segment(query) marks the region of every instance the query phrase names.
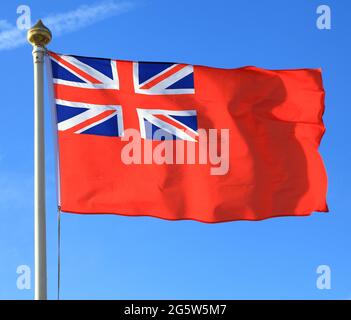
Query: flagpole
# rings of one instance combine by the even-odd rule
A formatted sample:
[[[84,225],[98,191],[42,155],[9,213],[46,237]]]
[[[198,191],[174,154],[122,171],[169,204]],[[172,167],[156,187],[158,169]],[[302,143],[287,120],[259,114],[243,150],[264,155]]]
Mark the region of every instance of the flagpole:
[[[44,57],[46,49],[45,46],[51,41],[51,32],[43,24],[40,19],[27,33],[27,39],[33,47],[34,81],[34,239],[35,273],[35,300],[47,300],[47,279],[46,256],[46,224],[45,201],[45,156],[44,133],[43,78],[43,71]]]

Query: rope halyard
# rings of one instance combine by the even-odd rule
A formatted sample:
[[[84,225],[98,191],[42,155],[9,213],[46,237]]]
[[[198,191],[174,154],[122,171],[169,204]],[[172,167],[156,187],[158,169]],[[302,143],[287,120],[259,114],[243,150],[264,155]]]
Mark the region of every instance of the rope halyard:
[[[57,273],[57,300],[60,300],[60,282],[61,256],[61,208],[62,207],[58,206],[58,217],[57,215],[58,223],[58,230],[57,247],[58,257],[57,262],[58,260]]]

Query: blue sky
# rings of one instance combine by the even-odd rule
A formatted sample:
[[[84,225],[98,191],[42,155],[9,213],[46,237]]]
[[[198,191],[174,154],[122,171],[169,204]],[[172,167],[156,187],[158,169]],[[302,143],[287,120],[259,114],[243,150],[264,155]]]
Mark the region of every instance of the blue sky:
[[[351,299],[351,260],[350,256],[351,236],[351,216],[348,207],[351,175],[350,164],[349,120],[351,111],[346,99],[351,88],[351,46],[349,40],[351,3],[346,1],[296,0],[292,2],[268,0],[236,1],[181,0],[173,1],[149,0],[124,2],[126,6],[121,9],[119,1],[101,2],[82,0],[65,1],[51,1],[1,2],[0,6],[0,55],[2,118],[0,129],[0,299],[33,299],[33,293],[33,81],[31,47],[24,42],[23,34],[16,34],[16,43],[10,44],[1,37],[1,33],[16,25],[17,5],[24,4],[30,6],[33,23],[38,18],[49,17],[53,27],[53,40],[49,47],[53,51],[90,56],[112,57],[131,60],[173,61],[222,67],[235,67],[251,65],[272,69],[286,68],[322,67],[326,98],[326,110],[324,118],[327,130],[320,148],[328,173],[329,183],[328,200],[330,214],[316,213],[309,217],[278,218],[257,222],[234,222],[210,225],[189,221],[171,222],[153,218],[133,218],[110,215],[62,215],[61,299],[196,299]],[[57,267],[57,225],[53,141],[49,105],[46,97],[47,220],[48,284],[49,298],[56,299]],[[322,4],[330,5],[333,23],[330,31],[316,29],[316,8]],[[16,268],[23,264],[32,267],[32,285],[30,290],[18,290]],[[331,290],[320,290],[316,288],[317,267],[324,264],[331,267]],[[91,15],[84,17],[84,11]]]

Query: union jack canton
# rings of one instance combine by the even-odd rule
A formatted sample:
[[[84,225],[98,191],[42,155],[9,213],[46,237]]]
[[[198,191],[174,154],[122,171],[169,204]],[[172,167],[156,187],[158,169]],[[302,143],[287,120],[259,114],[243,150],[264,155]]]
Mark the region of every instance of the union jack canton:
[[[133,128],[139,130],[142,138],[154,140],[171,140],[178,139],[192,141],[196,141],[197,131],[197,112],[192,99],[195,93],[194,80],[194,66],[185,64],[145,62],[133,62],[116,60],[65,55],[49,52],[49,59],[55,91],[56,112],[58,131],[75,134],[86,134],[99,136],[122,137],[125,128]],[[182,98],[181,102],[190,100],[187,105],[180,107],[177,98]]]

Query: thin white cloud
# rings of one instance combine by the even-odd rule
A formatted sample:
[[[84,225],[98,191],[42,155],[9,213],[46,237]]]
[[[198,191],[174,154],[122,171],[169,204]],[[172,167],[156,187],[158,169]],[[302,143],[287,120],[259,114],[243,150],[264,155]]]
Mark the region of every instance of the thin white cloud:
[[[85,5],[81,6],[75,10],[65,13],[61,14],[51,15],[43,19],[44,24],[48,26],[54,34],[58,36],[64,33],[71,32],[93,24],[114,15],[122,13],[129,10],[134,6],[128,2],[124,2],[108,1],[92,6]]]
[[[19,46],[25,43],[26,41],[26,31],[17,29],[16,27],[11,26],[11,28],[6,28],[6,30],[0,32],[0,50],[11,49]]]
[[[74,10],[59,14],[52,14],[42,19],[44,23],[52,32],[54,37],[81,29],[112,16],[126,12],[132,9],[134,5],[130,2],[112,1],[106,1],[93,5],[83,5]],[[26,43],[26,30],[20,30],[15,26],[11,25],[7,20],[0,20],[0,50],[12,49],[17,47]]]

